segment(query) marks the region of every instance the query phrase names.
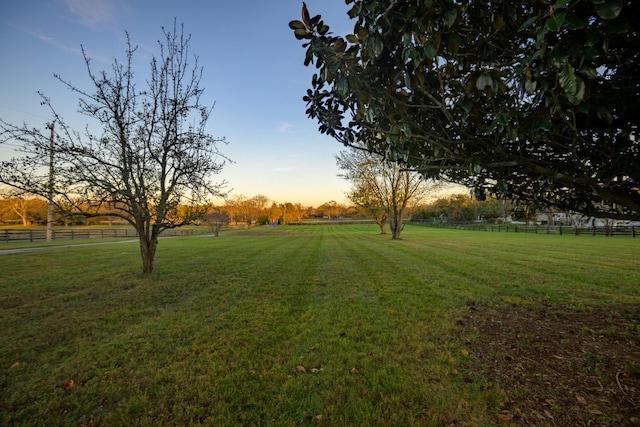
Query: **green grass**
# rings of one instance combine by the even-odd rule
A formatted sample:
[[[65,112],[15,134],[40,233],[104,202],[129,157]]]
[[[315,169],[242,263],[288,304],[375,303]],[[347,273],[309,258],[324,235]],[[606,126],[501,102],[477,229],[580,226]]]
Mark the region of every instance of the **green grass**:
[[[173,238],[160,241],[154,275],[140,275],[141,263],[136,243],[77,247],[0,256],[0,425],[360,425],[495,425],[503,396],[466,372],[469,354],[455,320],[466,312],[469,298],[491,304],[524,304],[544,300],[584,309],[597,304],[640,304],[640,267],[637,262],[639,239],[476,232],[407,227],[400,242],[378,234],[375,225],[260,228],[214,237]]]

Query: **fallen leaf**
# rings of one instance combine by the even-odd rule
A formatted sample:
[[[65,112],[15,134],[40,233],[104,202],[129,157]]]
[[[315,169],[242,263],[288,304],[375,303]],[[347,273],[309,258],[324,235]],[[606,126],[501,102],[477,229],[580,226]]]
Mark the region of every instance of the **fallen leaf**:
[[[577,402],[581,404],[585,404],[587,403],[585,398],[581,396],[577,395],[576,394],[576,400],[579,401]]]
[[[306,368],[304,366],[300,365],[299,364],[296,368],[296,371],[299,372],[306,372]]]
[[[471,354],[470,353],[467,349],[462,349],[461,352],[462,355],[466,357],[467,357]]]
[[[69,380],[65,382],[63,386],[65,390],[66,389],[70,389],[74,387],[75,385],[75,384],[74,380]]]
[[[358,369],[354,367],[354,368],[351,369],[350,373],[354,375],[356,375],[360,373]]]
[[[513,417],[511,415],[505,414],[499,414],[498,417],[502,422],[508,422],[512,421]]]
[[[321,421],[323,417],[320,413],[318,416],[317,414],[314,418],[316,419],[314,420]]]

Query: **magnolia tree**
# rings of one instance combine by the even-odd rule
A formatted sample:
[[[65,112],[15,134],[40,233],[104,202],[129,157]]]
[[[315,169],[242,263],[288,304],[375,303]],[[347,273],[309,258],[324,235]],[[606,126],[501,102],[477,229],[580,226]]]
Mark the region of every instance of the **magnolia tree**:
[[[443,176],[474,187],[480,199],[488,192],[541,206],[580,212],[589,216],[640,219],[640,144],[638,137],[640,102],[640,3],[636,0],[479,1],[473,0],[347,0],[349,17],[354,20],[353,33],[342,36],[332,34],[320,15],[312,16],[303,4],[302,19],[289,24],[306,49],[305,66],[314,63],[317,69],[305,98],[308,116],[318,121],[320,130],[348,146],[364,140],[368,149],[430,177]]]
[[[80,112],[94,121],[82,132],[71,128],[57,112],[48,98],[41,97],[53,114],[55,131],[42,133],[25,125],[19,126],[1,121],[2,140],[22,141],[25,155],[0,164],[0,181],[23,191],[51,199],[61,215],[120,218],[131,224],[137,231],[145,274],[153,271],[158,238],[164,230],[189,224],[208,211],[211,198],[222,194],[225,182],[213,182],[212,177],[221,171],[226,159],[218,150],[217,144],[225,140],[209,135],[206,124],[213,108],[200,103],[203,91],[201,87],[202,69],[198,64],[198,58],[189,54],[190,37],[174,24],[172,31],[163,30],[164,41],[159,42],[159,54],[151,60],[149,73],[142,88],[138,88],[134,75],[133,59],[136,50],[128,38],[124,61],[114,60],[110,71],[95,72],[83,48],[83,54],[88,74],[93,85],[88,89],[80,88],[58,76],[59,81],[80,96]]]

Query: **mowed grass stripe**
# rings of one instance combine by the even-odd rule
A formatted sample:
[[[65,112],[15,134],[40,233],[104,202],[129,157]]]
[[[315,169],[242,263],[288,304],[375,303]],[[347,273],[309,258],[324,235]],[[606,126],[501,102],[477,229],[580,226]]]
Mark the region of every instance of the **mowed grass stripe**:
[[[494,425],[501,396],[480,382],[462,374],[467,355],[455,320],[466,310],[466,301],[531,303],[540,300],[581,306],[614,302],[640,304],[638,266],[628,251],[637,251],[637,241],[588,237],[519,235],[429,229],[407,226],[402,241],[392,241],[373,226],[295,226],[273,229],[259,228],[218,237],[173,238],[160,241],[155,275],[139,275],[140,262],[136,244],[75,248],[1,258],[4,273],[0,282],[0,328],[7,332],[0,337],[1,385],[0,424],[40,424],[73,425],[94,421],[102,425],[154,425],[197,424],[220,425],[296,425],[319,421],[329,425]],[[564,252],[571,250],[577,255],[565,263]],[[66,390],[63,385],[72,378],[76,384]]]

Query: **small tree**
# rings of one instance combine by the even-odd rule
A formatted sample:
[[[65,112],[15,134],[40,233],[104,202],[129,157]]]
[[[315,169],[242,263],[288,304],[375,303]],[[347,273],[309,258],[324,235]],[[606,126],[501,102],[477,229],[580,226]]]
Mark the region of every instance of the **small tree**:
[[[152,273],[158,238],[163,230],[183,226],[201,217],[208,209],[211,197],[221,195],[224,184],[211,182],[211,176],[220,172],[226,160],[217,150],[217,143],[225,140],[209,136],[206,127],[212,108],[200,104],[203,90],[200,85],[203,70],[198,65],[198,58],[189,56],[190,38],[174,22],[173,31],[163,30],[165,42],[159,42],[160,55],[151,59],[149,76],[144,90],[138,90],[134,78],[133,56],[136,50],[127,35],[127,48],[124,63],[114,59],[110,72],[95,72],[86,53],[82,50],[87,70],[93,86],[91,91],[84,90],[56,75],[57,79],[80,97],[79,112],[95,120],[101,130],[95,134],[88,125],[83,133],[71,129],[53,107],[49,99],[42,95],[43,101],[50,109],[55,119],[55,143],[51,144],[50,135],[31,129],[26,125],[18,126],[0,121],[2,140],[18,140],[25,143],[25,156],[1,164],[0,181],[29,193],[52,198],[58,210],[65,215],[118,217],[128,222],[136,229],[139,239],[144,273]],[[43,166],[47,172],[51,154],[54,160],[55,180],[51,183],[49,174],[42,174]]]
[[[25,196],[8,193],[5,197],[5,202],[0,210],[0,213],[5,212],[8,216],[12,214],[17,216],[25,227],[42,218],[42,212],[44,212],[44,216],[46,219],[46,201],[39,198]]]
[[[217,210],[213,210],[205,214],[204,218],[205,222],[209,225],[215,237],[218,237],[220,232],[224,226],[229,223],[229,213],[226,211]]]
[[[344,171],[340,176],[352,182],[353,188],[347,195],[353,203],[365,210],[372,216],[381,229],[381,234],[386,234],[385,225],[388,219],[393,239],[399,239],[404,226],[403,221],[406,210],[410,204],[417,204],[436,184],[430,186],[426,180],[419,174],[402,168],[399,164],[387,161],[380,156],[362,149],[352,149],[345,151],[341,151],[337,158],[337,163],[340,169]]]

